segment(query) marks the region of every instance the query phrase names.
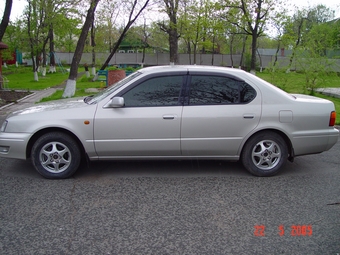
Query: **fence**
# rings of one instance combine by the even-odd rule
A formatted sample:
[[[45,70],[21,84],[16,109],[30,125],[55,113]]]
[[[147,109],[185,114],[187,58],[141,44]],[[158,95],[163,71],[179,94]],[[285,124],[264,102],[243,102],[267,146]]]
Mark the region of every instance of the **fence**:
[[[196,64],[194,61],[194,54],[179,54],[179,60],[178,64],[183,65],[191,65],[195,64],[200,65],[229,66],[239,67],[241,60],[241,55],[210,54],[196,54]],[[143,53],[115,53],[108,65],[131,65],[142,64]],[[153,54],[145,54],[143,66],[165,65],[169,65],[170,61],[169,53],[155,53]],[[71,64],[74,53],[70,53],[56,52],[55,54],[58,63],[66,64],[67,65]],[[257,58],[258,66],[265,68],[269,66],[273,63],[275,56],[269,55],[261,55]],[[333,71],[340,72],[340,59],[331,59],[327,60]],[[105,62],[109,53],[96,53],[96,64],[100,65]],[[88,64],[92,62],[92,53],[83,53],[80,63],[82,65],[86,63]],[[278,62],[280,66],[288,66],[290,57],[286,57],[278,56]],[[295,70],[299,70],[299,64],[295,60],[291,68]],[[29,65],[32,65],[31,60],[23,60]]]

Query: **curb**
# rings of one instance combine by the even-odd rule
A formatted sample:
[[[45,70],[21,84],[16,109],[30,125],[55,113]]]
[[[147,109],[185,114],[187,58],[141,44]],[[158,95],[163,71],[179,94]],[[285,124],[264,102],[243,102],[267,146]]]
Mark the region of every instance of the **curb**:
[[[338,98],[340,98],[340,88],[318,88],[320,89],[316,89],[316,92],[320,93],[327,96]]]
[[[28,95],[20,99],[19,99],[15,102],[10,103],[1,107],[0,106],[0,111],[10,107],[12,106],[19,105],[29,99],[37,95],[37,100],[34,100],[33,105],[36,101],[37,103],[41,98],[45,97],[44,93],[47,96],[54,93],[52,92],[58,89],[54,88],[52,88],[50,87],[43,90],[35,91]],[[46,93],[49,89],[51,92],[51,93],[47,95],[47,93]],[[41,95],[40,99],[38,96]],[[1,111],[0,113],[1,115]]]
[[[1,107],[0,106],[0,110],[1,110],[10,106],[17,104],[17,103],[22,101],[30,97],[35,95],[37,92],[32,92],[31,94],[17,100],[15,101],[17,102],[13,102],[9,104],[5,105]]]

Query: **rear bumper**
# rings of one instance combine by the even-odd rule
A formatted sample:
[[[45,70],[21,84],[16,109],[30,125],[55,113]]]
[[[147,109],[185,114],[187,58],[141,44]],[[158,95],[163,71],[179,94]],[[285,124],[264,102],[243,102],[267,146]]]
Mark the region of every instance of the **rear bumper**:
[[[331,149],[337,142],[339,138],[339,130],[335,129],[324,130],[319,132],[314,131],[310,131],[306,133],[295,133],[292,140],[292,144],[294,149],[295,156],[319,153]]]

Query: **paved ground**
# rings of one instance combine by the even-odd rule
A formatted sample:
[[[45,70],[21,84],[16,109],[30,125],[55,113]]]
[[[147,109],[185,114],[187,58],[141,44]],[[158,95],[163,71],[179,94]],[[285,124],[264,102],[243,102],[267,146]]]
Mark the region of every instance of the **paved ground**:
[[[30,161],[0,159],[0,253],[5,255],[30,254],[38,255],[55,254],[75,255],[152,254],[239,255],[269,255],[290,254],[299,255],[336,255],[340,253],[340,172],[340,140],[331,150],[317,155],[297,157],[294,163],[287,162],[281,173],[276,176],[268,178],[260,178],[252,176],[238,163],[219,161],[146,161],[92,162],[90,167],[83,166],[72,178],[64,180],[48,180],[41,177],[34,169]]]

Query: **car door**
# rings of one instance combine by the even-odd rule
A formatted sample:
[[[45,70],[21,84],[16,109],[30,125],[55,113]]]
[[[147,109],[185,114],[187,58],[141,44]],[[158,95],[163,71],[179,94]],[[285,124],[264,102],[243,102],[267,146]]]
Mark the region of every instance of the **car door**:
[[[138,82],[121,92],[119,96],[124,98],[125,106],[120,108],[102,108],[97,110],[94,128],[95,147],[99,158],[132,157],[165,156],[176,156],[180,155],[180,123],[183,107],[180,101],[180,95],[185,76],[181,75],[168,75],[146,78],[142,82]]]
[[[181,147],[183,156],[226,156],[235,157],[237,153],[243,138],[257,126],[261,116],[261,102],[260,93],[257,93],[255,89],[248,84],[236,78],[217,75],[212,75],[192,74],[190,77],[189,98],[183,110],[181,132]]]

